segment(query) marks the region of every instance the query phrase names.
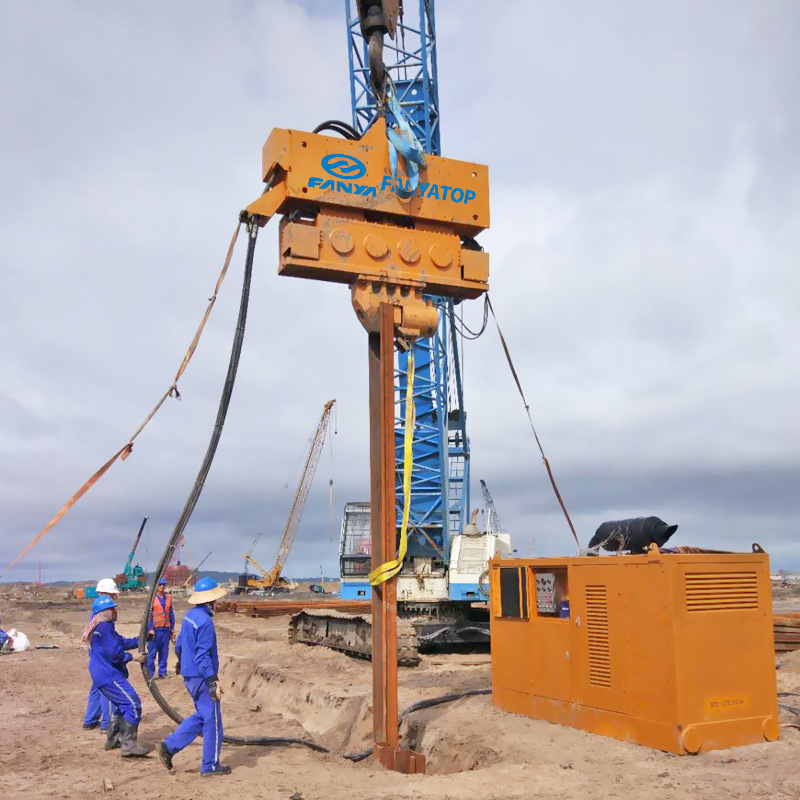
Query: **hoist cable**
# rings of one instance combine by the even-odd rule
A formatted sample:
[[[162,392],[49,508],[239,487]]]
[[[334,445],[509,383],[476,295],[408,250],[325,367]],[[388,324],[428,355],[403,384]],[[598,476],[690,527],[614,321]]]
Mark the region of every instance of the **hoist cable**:
[[[527,401],[511,357],[510,352],[496,317],[490,298],[487,293],[486,299],[488,307],[493,317],[506,358],[523,403],[539,450],[553,489],[579,550],[581,545],[569,514],[559,491],[549,462],[544,452],[530,413],[530,407]]]

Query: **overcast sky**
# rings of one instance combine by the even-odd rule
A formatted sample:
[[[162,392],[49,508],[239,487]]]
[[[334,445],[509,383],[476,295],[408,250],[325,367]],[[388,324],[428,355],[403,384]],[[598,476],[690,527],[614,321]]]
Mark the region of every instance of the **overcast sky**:
[[[680,526],[673,543],[744,550],[757,540],[772,554],[773,567],[800,568],[800,375],[797,368],[800,331],[800,6],[792,0],[536,1],[438,0],[437,11],[443,155],[490,164],[493,227],[480,237],[491,256],[492,298],[532,406],[535,421],[584,545],[602,521],[651,513]],[[212,290],[240,209],[260,194],[260,147],[272,127],[312,128],[326,118],[351,119],[343,2],[133,2],[5,0],[0,7],[0,558],[3,568],[90,475],[123,444],[169,384]],[[338,432],[321,460],[287,574],[337,573],[338,530],[343,502],[368,498],[366,342],[345,287],[278,277],[275,228],[259,237],[244,353],[222,445],[186,537],[195,563],[210,550],[209,568],[237,571],[256,531],[265,531],[255,558],[271,564],[311,434],[327,399],[338,398]],[[98,578],[121,571],[142,516],[152,518],[139,560],[152,569],[184,503],[206,448],[228,359],[244,259],[243,241],[197,355],[180,383],[183,401],[170,400],[138,440],[132,458],[117,464],[5,580],[33,580],[41,559],[46,580]],[[484,478],[521,555],[573,553],[495,333],[490,328],[464,355],[474,501]],[[333,538],[328,497],[328,478],[335,479]],[[469,324],[479,324],[480,302],[464,310]]]

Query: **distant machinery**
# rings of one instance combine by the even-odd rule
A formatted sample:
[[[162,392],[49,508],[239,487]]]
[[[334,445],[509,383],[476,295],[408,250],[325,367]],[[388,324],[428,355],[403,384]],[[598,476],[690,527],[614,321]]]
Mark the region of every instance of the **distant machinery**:
[[[196,579],[200,569],[205,562],[210,556],[212,551],[211,550],[202,560],[198,565],[190,574],[183,584],[183,588],[187,590],[189,583]]]
[[[134,565],[133,562],[136,551],[143,532],[150,517],[145,516],[141,524],[133,545],[132,549],[129,554],[123,573],[118,574],[115,579],[118,587],[121,591],[144,591],[147,587],[147,574],[143,568],[138,564]]]
[[[258,534],[250,550],[245,556],[245,571],[240,575],[236,593],[240,594],[248,591],[283,587],[287,589],[297,586],[281,578],[281,574],[291,550],[300,522],[323,447],[330,422],[331,411],[336,401],[331,399],[325,404],[323,412],[310,441],[310,446],[295,495],[283,532],[274,564],[270,569],[263,568],[251,556],[252,551],[262,534]],[[262,576],[256,577],[248,573],[246,568],[248,563],[254,566]]]
[[[494,501],[484,480],[480,480],[486,512],[486,533],[506,533],[505,528],[501,525]]]

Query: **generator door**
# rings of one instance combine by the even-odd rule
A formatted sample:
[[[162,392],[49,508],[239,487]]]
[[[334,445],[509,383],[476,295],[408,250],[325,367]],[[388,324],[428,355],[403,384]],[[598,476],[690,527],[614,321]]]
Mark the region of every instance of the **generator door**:
[[[573,665],[577,703],[588,707],[621,712],[625,711],[625,653],[622,587],[623,567],[599,565],[575,566],[571,571],[570,595],[576,660]],[[596,560],[606,561],[605,557]]]

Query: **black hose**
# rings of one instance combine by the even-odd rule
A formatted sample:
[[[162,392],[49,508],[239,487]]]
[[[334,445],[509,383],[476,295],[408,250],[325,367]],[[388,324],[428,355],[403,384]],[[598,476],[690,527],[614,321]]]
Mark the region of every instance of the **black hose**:
[[[426,699],[413,704],[404,710],[400,715],[398,719],[398,727],[408,715],[417,711],[433,707],[465,698],[471,696],[491,694],[492,690],[490,688],[445,695],[435,698]],[[374,747],[367,750],[353,754],[346,754],[342,757],[353,762],[359,762],[369,757],[373,752]]]
[[[345,122],[337,120],[327,120],[314,128],[313,133],[320,133],[327,130],[332,132],[337,133],[347,139],[356,140],[360,138],[359,133],[352,126]]]
[[[254,255],[258,226],[251,220],[248,224],[248,246],[238,319],[226,377],[210,442],[192,490],[159,562],[155,573],[140,627],[139,642],[139,653],[145,654],[150,613],[159,582],[182,536],[201,494],[218,446],[229,406],[236,377],[244,339]],[[298,744],[319,752],[330,752],[326,748],[310,740],[289,737],[245,736],[223,735],[223,742],[228,744],[265,746]],[[491,688],[446,695],[417,702],[405,709],[399,716],[398,725],[411,713],[472,696],[491,694]],[[184,719],[161,693],[150,672],[147,662],[143,661],[140,665],[146,685],[162,711],[179,725]],[[343,755],[345,759],[355,762],[361,761],[373,754],[373,747],[360,753]]]
[[[210,442],[193,487],[157,567],[142,620],[139,637],[139,652],[144,654],[150,614],[158,584],[182,536],[201,494],[218,446],[230,403],[244,340],[255,247],[259,226],[243,217],[242,221],[248,221],[248,246],[238,319],[226,377]],[[278,745],[299,744],[321,752],[328,752],[326,748],[304,739],[277,737],[247,737],[224,735],[223,740],[227,744],[248,745]],[[184,719],[164,697],[153,680],[147,662],[142,662],[140,666],[147,686],[159,707],[175,722],[180,724]]]

